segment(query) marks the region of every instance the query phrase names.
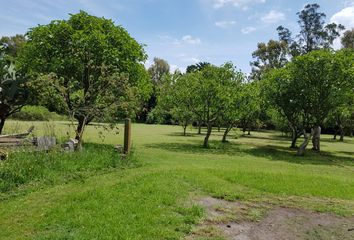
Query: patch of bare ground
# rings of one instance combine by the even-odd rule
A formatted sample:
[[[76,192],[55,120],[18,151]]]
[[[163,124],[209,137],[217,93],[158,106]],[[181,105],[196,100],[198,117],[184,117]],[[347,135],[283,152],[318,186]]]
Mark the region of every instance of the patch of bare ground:
[[[206,197],[197,202],[206,209],[206,217],[193,231],[186,239],[190,240],[199,239],[208,239],[253,240],[298,240],[302,239],[313,240],[318,239],[327,240],[354,240],[354,218],[349,218],[339,217],[333,214],[311,212],[311,211],[292,208],[278,207],[272,205],[264,204],[246,203],[230,202],[223,200],[210,197]]]

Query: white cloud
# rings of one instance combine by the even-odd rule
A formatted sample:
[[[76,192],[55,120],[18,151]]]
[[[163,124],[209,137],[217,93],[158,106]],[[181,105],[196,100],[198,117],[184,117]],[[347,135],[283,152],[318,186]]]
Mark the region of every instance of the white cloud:
[[[331,17],[330,22],[336,23],[337,24],[341,24],[345,26],[347,28],[345,29],[350,29],[354,28],[354,5],[347,7],[336,13]],[[333,46],[335,49],[339,49],[341,47],[341,43],[339,38],[335,40]]]
[[[249,7],[247,6],[254,3],[264,3],[267,1],[265,0],[213,0],[214,4],[213,3],[214,8],[218,9],[224,7],[228,5],[232,5],[232,6],[240,8],[245,10]]]
[[[245,28],[244,28],[240,31],[244,34],[249,34],[257,30],[256,29],[255,27],[247,27]]]
[[[284,13],[275,10],[271,10],[271,11],[262,17],[261,16],[261,20],[262,22],[270,24],[285,20],[285,18],[286,18]]]
[[[191,36],[192,35],[186,35],[182,37],[182,41],[185,43],[190,44],[200,44],[201,42],[200,38],[196,38]]]
[[[231,27],[236,24],[236,21],[218,21],[213,24],[216,26],[222,28],[227,28]]]
[[[335,14],[331,17],[331,22],[344,25],[346,28],[350,28],[354,27],[354,6],[350,6],[352,7],[347,7]]]

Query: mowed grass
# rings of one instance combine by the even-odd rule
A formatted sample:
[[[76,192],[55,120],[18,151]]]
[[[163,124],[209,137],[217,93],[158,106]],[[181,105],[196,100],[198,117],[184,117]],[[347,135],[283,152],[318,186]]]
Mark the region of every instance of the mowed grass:
[[[22,152],[11,154],[9,161],[17,161],[9,171],[6,162],[2,163],[0,171],[14,173],[17,167],[21,172],[22,180],[4,187],[0,202],[0,239],[182,239],[203,218],[204,210],[195,203],[200,196],[211,196],[232,201],[263,203],[329,212],[344,216],[354,216],[354,139],[347,138],[344,143],[332,141],[330,136],[323,136],[321,147],[323,151],[320,155],[309,151],[305,157],[296,157],[294,151],[290,150],[288,139],[275,132],[252,132],[252,136],[241,136],[241,132],[232,132],[229,143],[224,144],[220,143],[222,133],[215,131],[212,136],[210,149],[201,148],[203,136],[196,135],[193,129],[188,130],[191,134],[186,137],[181,136],[181,127],[134,124],[132,128],[134,152],[132,164],[124,164],[114,155],[113,145],[123,143],[123,134],[104,133],[104,143],[98,135],[99,128],[90,125],[86,130],[85,141],[86,147],[82,154],[44,153],[26,154]],[[66,123],[49,123],[9,122],[6,126],[6,131],[21,131],[34,124],[38,135],[44,134],[52,128],[61,139],[66,139],[66,132],[73,132]],[[38,172],[29,174],[32,160]]]

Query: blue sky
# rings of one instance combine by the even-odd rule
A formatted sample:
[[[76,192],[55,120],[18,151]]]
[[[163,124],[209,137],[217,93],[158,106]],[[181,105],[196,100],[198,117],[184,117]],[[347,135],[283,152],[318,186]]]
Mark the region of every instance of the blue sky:
[[[0,0],[0,36],[7,36],[25,32],[31,27],[41,24],[45,24],[56,19],[67,19],[69,13],[76,13],[80,10],[84,10],[93,15],[106,17],[114,20],[116,24],[121,25],[140,43],[146,44],[145,49],[149,56],[146,66],[150,65],[154,57],[159,57],[167,60],[171,66],[172,70],[179,68],[184,71],[185,67],[200,61],[205,61],[219,65],[227,61],[231,61],[245,72],[250,72],[249,63],[252,59],[251,54],[255,49],[258,42],[267,41],[272,38],[276,38],[276,26],[283,25],[297,33],[297,20],[296,13],[307,3],[319,3],[323,12],[327,13],[327,21],[332,21],[343,24],[348,28],[354,27],[354,0],[319,0],[315,1],[295,0],[179,0]]]

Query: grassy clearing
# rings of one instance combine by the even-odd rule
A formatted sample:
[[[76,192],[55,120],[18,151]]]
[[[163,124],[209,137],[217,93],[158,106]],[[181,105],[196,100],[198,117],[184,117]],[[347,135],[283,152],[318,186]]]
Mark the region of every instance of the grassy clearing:
[[[254,133],[250,136],[232,138],[228,144],[220,144],[221,133],[215,132],[212,138],[210,150],[201,148],[202,136],[192,134],[187,137],[181,136],[179,127],[142,125],[134,124],[133,129],[134,154],[141,167],[121,169],[112,154],[114,144],[122,143],[122,134],[118,135],[107,133],[103,144],[97,134],[99,130],[93,126],[88,126],[86,134],[86,147],[83,155],[54,153],[48,154],[27,154],[19,152],[11,154],[8,162],[2,164],[0,172],[14,180],[8,181],[1,175],[2,200],[0,206],[0,239],[179,239],[189,234],[194,226],[202,217],[204,210],[194,202],[201,196],[211,196],[228,200],[236,200],[249,204],[266,203],[333,213],[344,216],[354,216],[354,139],[347,139],[344,143],[334,142],[326,135],[322,142],[323,153],[319,154],[309,152],[306,157],[300,158],[294,156],[294,152],[288,148],[289,142],[284,138],[273,132],[264,132]],[[66,123],[44,123],[36,122],[37,131],[51,125],[58,136],[63,140],[70,129]],[[22,130],[27,128],[33,123],[25,122],[12,122],[7,126],[7,131],[13,129]],[[33,165],[36,170],[29,170]],[[16,176],[19,171],[21,177]]]

